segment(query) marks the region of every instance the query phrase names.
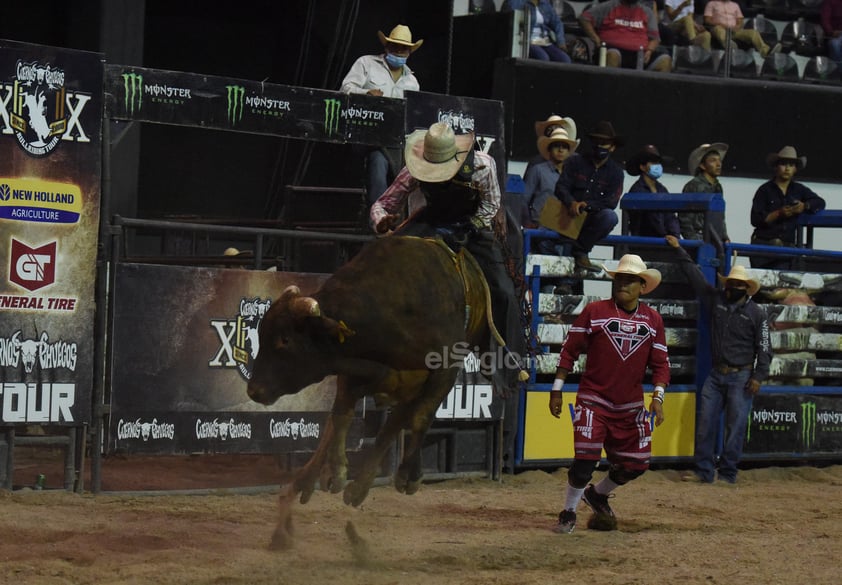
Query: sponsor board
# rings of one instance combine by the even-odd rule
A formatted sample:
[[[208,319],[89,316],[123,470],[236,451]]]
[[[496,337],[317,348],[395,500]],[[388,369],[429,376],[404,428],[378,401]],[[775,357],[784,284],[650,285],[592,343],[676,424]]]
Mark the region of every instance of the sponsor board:
[[[125,413],[112,419],[109,437],[114,449],[124,451],[155,453],[203,452],[224,453],[255,452],[307,452],[315,449],[322,435],[327,413],[303,413],[299,412],[281,413],[218,412],[214,413],[181,412],[145,412],[141,413]]]
[[[761,394],[755,397],[749,417],[744,450],[745,454],[760,453],[836,453],[842,448],[842,396],[823,396],[792,394]]]

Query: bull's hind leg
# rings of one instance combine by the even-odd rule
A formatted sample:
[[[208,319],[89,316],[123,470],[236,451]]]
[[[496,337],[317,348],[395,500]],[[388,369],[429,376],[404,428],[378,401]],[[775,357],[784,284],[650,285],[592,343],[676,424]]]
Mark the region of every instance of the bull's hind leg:
[[[436,408],[451,386],[456,374],[455,371],[443,370],[430,373],[423,372],[424,379],[422,387],[407,388],[406,396],[412,397],[395,405],[378,433],[373,446],[366,454],[355,479],[346,486],[344,493],[344,503],[358,506],[365,500],[385,454],[393,445],[400,431],[405,428],[417,429],[422,435],[431,420]],[[412,474],[414,482],[420,482],[420,442],[417,472],[410,474],[407,466],[407,478]],[[399,491],[406,491],[407,480],[399,486],[395,484]],[[438,390],[444,386],[444,395]]]
[[[397,491],[411,495],[415,493],[420,487],[423,474],[421,460],[421,450],[424,438],[433,420],[436,410],[452,387],[457,373],[445,370],[441,370],[431,375],[424,387],[423,391],[413,409],[409,414],[407,428],[412,432],[404,449],[404,456],[395,475],[394,484]]]

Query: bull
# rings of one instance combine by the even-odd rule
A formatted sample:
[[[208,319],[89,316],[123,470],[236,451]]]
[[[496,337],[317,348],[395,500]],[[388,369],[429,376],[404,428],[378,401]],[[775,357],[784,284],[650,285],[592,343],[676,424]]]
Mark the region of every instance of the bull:
[[[477,263],[466,251],[455,254],[439,240],[392,236],[372,242],[327,280],[313,296],[303,296],[297,286],[288,287],[261,320],[259,335],[260,348],[247,389],[250,399],[266,405],[335,373],[337,390],[332,410],[313,456],[280,491],[281,516],[272,538],[272,548],[286,548],[292,545],[291,501],[299,494],[301,504],[308,502],[318,481],[321,489],[337,493],[344,489],[344,502],[357,507],[365,500],[382,460],[402,429],[411,430],[404,456],[395,473],[394,486],[401,493],[414,494],[422,479],[421,446],[436,410],[455,383],[457,368],[435,368],[441,361],[428,358],[460,343],[485,347],[491,333],[503,345],[490,317],[490,300],[487,284]],[[390,413],[367,452],[363,453],[353,481],[347,482],[346,437],[358,399],[371,395],[378,405],[390,406]]]

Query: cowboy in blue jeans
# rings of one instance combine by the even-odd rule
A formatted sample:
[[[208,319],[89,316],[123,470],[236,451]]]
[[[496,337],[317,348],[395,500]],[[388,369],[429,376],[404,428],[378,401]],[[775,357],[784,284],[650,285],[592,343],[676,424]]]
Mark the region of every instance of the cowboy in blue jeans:
[[[724,445],[719,461],[718,479],[731,483],[736,483],[738,464],[742,455],[748,418],[754,397],[767,377],[772,356],[768,321],[763,311],[751,298],[759,288],[759,282],[749,277],[743,266],[733,266],[727,277],[717,276],[722,287],[721,291],[707,283],[701,270],[673,236],[669,235],[664,238],[674,250],[681,269],[711,315],[711,350],[713,366],[701,389],[695,438],[695,471],[681,479],[713,483],[716,473],[715,444],[720,416],[725,412]]]

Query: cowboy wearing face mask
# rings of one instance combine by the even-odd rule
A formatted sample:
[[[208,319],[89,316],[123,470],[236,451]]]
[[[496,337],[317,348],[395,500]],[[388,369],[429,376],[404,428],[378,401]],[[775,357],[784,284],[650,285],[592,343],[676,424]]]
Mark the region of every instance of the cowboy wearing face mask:
[[[653,145],[646,145],[626,162],[626,171],[629,175],[641,177],[627,191],[633,193],[669,193],[668,189],[657,180],[663,175],[663,160],[657,148]],[[629,212],[629,231],[631,235],[650,237],[663,237],[670,234],[680,238],[680,228],[677,216],[674,212],[642,211]]]
[[[622,167],[609,157],[617,147],[623,145],[624,139],[616,134],[612,124],[606,121],[600,121],[588,135],[590,142],[590,151],[587,155],[572,154],[565,162],[563,170],[555,188],[555,195],[574,217],[587,212],[580,234],[574,243],[572,252],[576,265],[581,268],[599,272],[601,268],[591,263],[588,255],[596,243],[608,235],[618,223],[618,217],[615,211],[622,193],[624,177]]]
[[[667,243],[672,247],[681,269],[710,315],[712,367],[698,395],[699,404],[695,438],[695,470],[681,478],[687,481],[713,482],[717,473],[715,446],[719,421],[724,411],[724,442],[718,464],[718,479],[732,484],[737,480],[737,466],[741,458],[748,418],[754,396],[759,392],[761,383],[768,377],[772,355],[768,322],[765,313],[751,298],[759,289],[758,281],[750,277],[745,268],[739,265],[733,266],[727,276],[718,275],[722,291],[708,284],[700,268],[682,248],[675,236],[666,236]]]
[[[358,58],[346,75],[341,84],[340,91],[349,94],[367,94],[373,96],[395,98],[404,98],[404,91],[419,91],[420,85],[412,71],[406,64],[410,55],[422,45],[423,39],[413,42],[411,30],[406,26],[399,24],[393,28],[388,37],[378,30],[378,36],[385,52],[377,55],[365,55]],[[369,203],[373,203],[386,189],[401,165],[400,151],[392,152],[377,148],[366,151],[367,190]]]

